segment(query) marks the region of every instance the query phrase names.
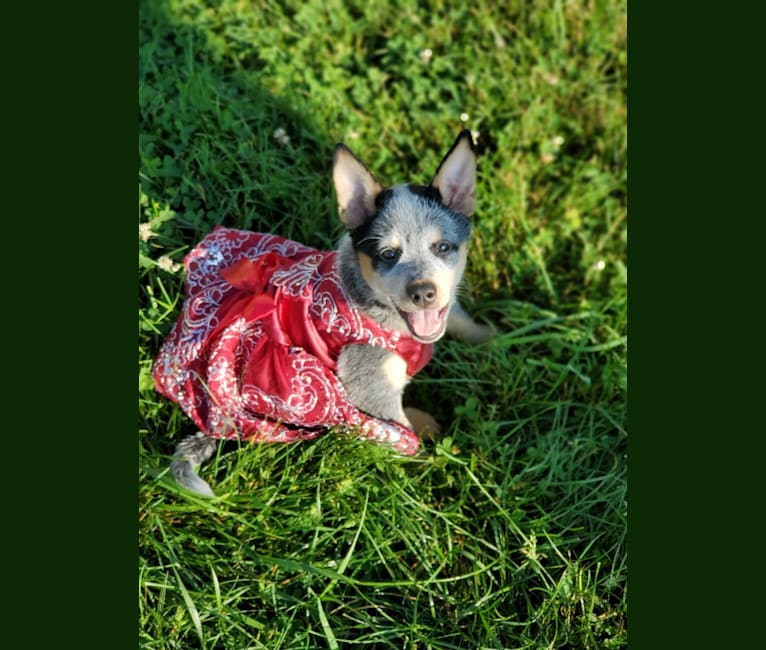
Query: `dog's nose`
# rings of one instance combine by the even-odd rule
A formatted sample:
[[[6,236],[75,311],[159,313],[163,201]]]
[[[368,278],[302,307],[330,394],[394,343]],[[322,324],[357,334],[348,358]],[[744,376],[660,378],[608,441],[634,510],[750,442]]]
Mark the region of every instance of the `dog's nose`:
[[[430,305],[436,300],[437,292],[436,286],[431,281],[413,281],[407,285],[406,289],[409,297],[416,306],[421,307],[426,307]]]

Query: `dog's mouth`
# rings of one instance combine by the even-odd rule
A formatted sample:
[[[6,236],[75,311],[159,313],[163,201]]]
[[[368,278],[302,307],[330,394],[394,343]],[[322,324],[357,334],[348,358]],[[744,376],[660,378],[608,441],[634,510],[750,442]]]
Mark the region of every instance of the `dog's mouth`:
[[[446,316],[449,305],[439,309],[423,309],[415,311],[406,311],[399,309],[398,311],[407,324],[410,331],[415,338],[420,341],[426,343],[430,343],[437,340],[443,335],[446,328]]]

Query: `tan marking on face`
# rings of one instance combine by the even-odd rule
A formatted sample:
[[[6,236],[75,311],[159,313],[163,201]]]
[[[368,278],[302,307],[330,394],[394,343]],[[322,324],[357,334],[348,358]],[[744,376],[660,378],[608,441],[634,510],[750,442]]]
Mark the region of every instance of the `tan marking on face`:
[[[357,258],[359,263],[359,267],[363,277],[369,286],[380,291],[381,287],[380,277],[376,272],[373,267],[372,259],[363,252],[357,251]]]
[[[459,245],[458,252],[458,257],[459,261],[455,271],[457,280],[461,278],[466,266],[467,258],[467,243],[463,243]]]

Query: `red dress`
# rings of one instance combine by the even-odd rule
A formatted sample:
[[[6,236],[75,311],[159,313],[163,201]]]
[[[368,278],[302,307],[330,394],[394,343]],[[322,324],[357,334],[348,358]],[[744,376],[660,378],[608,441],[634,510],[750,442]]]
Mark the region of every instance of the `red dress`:
[[[158,392],[177,402],[204,433],[215,438],[243,438],[258,442],[289,442],[314,438],[330,427],[356,429],[363,437],[391,445],[408,456],[418,451],[419,437],[397,422],[378,420],[356,409],[334,372],[341,349],[348,344],[367,344],[388,349],[405,359],[410,377],[423,368],[431,358],[433,346],[421,344],[406,334],[381,327],[350,304],[335,268],[336,253],[319,251],[277,236],[218,227],[185,257],[186,293],[181,315],[161,348],[152,370]]]

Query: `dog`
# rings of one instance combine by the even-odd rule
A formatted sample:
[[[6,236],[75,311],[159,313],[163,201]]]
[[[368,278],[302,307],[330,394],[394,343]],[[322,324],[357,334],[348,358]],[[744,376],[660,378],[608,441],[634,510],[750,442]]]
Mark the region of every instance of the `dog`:
[[[211,457],[218,439],[245,439],[257,442],[288,442],[311,439],[330,429],[346,429],[410,455],[418,451],[421,435],[439,432],[439,426],[429,413],[401,405],[403,392],[412,377],[430,361],[433,344],[447,333],[475,344],[489,339],[492,329],[477,323],[457,303],[457,293],[463,276],[476,201],[476,158],[471,132],[464,129],[440,163],[430,185],[404,184],[384,188],[346,144],[336,144],[332,172],[340,219],[345,229],[336,251],[323,252],[274,235],[217,227],[184,260],[186,275],[185,299],[180,317],[160,349],[152,369],[157,391],[179,404],[201,431],[182,440],[176,447],[170,471],[180,485],[203,496],[215,496],[210,486],[197,473],[196,468]]]

